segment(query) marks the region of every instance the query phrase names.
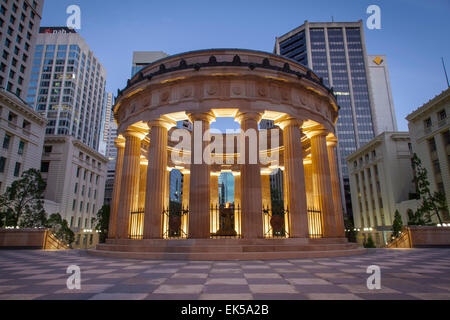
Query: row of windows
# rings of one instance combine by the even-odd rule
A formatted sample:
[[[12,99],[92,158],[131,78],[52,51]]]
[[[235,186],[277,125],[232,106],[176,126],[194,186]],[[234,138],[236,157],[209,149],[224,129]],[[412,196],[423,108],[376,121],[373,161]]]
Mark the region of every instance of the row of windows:
[[[0,157],[0,173],[4,173],[6,166],[7,158],[3,157]],[[14,171],[14,175],[15,177],[19,177],[20,176],[21,164],[20,162],[16,162],[15,164]]]

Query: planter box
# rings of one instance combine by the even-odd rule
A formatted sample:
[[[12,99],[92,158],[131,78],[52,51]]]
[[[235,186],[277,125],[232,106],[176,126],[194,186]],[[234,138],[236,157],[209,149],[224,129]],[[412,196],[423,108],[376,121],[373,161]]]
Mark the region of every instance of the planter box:
[[[0,249],[67,249],[68,247],[63,244],[53,236],[53,234],[47,229],[0,229]]]

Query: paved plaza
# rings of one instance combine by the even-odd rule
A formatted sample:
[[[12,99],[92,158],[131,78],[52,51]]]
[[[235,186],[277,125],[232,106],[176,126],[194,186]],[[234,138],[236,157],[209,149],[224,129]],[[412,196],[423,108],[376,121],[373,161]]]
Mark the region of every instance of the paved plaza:
[[[302,299],[439,299],[450,300],[450,249],[374,249],[363,255],[346,257],[265,261],[152,261],[103,258],[89,255],[86,251],[77,250],[52,252],[46,251],[0,251],[0,299],[145,299],[162,300],[175,299],[179,300],[206,299],[222,300],[279,299],[287,300]],[[68,290],[66,283],[69,276],[66,272],[69,265],[78,265],[81,271],[81,290]],[[366,283],[369,275],[366,268],[371,265],[378,265],[381,269],[381,290],[368,290]]]

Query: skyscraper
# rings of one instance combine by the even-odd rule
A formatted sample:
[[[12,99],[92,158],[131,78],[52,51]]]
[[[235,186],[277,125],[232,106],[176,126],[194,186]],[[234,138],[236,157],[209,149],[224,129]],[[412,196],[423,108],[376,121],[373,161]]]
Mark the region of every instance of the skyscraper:
[[[390,82],[390,78],[387,63],[387,59],[385,55],[368,55],[369,70],[370,80],[374,105],[373,112],[374,110],[374,115],[375,135],[378,135],[384,132],[394,132],[398,131],[396,118]]]
[[[371,140],[374,136],[374,104],[370,84],[369,73],[362,20],[356,22],[324,23],[311,23],[307,21],[301,26],[276,39],[274,51],[278,54],[291,58],[303,64],[311,69],[322,78],[325,85],[334,88],[340,108],[337,126],[337,132],[339,140],[338,166],[341,179],[341,187],[344,191],[347,213],[351,208],[351,200],[349,192],[349,184],[346,157]]]
[[[117,123],[115,122],[114,115],[112,111],[113,101],[113,93],[107,93],[106,104],[106,110],[105,127],[103,135],[104,137],[103,142],[106,144],[105,149],[105,155],[108,159],[107,170],[107,175],[105,185],[105,204],[110,204],[112,196],[114,180],[115,178],[115,170],[117,153],[117,149],[115,146],[115,140],[117,137]]]
[[[42,27],[40,31],[36,44],[30,83],[26,102],[48,119],[46,134],[71,135],[94,149],[98,150],[101,137],[102,122],[105,105],[105,94],[106,72],[85,41],[75,30],[64,27]]]
[[[34,52],[34,48],[39,29],[44,1],[40,0],[29,1],[27,0],[18,0],[14,1],[1,1],[0,8],[0,50],[1,54],[0,63],[0,87],[6,88],[6,90],[15,94],[24,100],[28,89],[29,82],[31,71],[32,59]]]

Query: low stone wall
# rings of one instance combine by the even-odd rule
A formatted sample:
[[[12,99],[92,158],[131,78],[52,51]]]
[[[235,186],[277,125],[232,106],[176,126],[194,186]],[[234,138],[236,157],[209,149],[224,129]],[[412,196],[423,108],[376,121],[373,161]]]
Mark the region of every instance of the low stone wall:
[[[69,247],[66,246],[53,236],[53,234],[47,229],[0,229],[0,249],[9,249],[7,248],[16,249],[66,249]]]
[[[438,246],[450,246],[450,227],[441,227],[419,226],[410,226],[408,227],[411,239],[411,243],[412,247]]]
[[[420,226],[410,226],[403,228],[401,236],[393,241],[386,246],[389,248],[414,248],[427,247],[450,246],[450,228],[446,227]]]

